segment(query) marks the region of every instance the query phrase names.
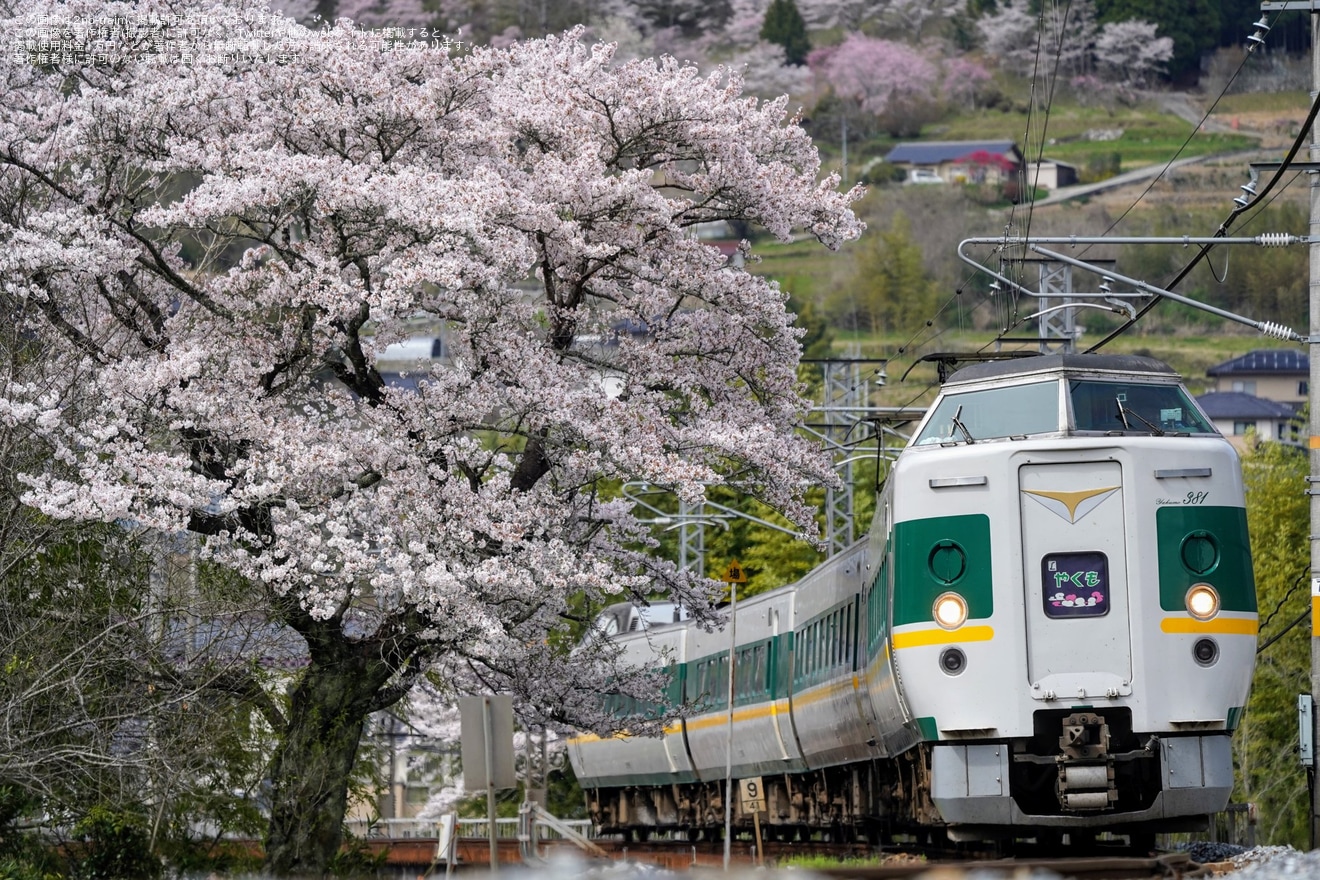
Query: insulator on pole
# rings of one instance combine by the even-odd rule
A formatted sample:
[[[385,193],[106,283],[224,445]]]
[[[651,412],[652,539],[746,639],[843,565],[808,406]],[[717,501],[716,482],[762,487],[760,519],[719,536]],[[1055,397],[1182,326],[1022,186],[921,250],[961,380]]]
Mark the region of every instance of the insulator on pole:
[[[1284,247],[1297,243],[1298,240],[1296,236],[1286,233],[1265,233],[1254,237],[1257,245],[1263,247]]]
[[[1253,26],[1256,30],[1247,38],[1248,42],[1247,49],[1249,53],[1253,51],[1257,48],[1265,44],[1265,36],[1271,29],[1266,16],[1262,13],[1261,17]]]
[[[1290,328],[1276,322],[1265,321],[1257,324],[1257,329],[1264,335],[1282,340],[1294,340],[1298,338],[1297,334]]]

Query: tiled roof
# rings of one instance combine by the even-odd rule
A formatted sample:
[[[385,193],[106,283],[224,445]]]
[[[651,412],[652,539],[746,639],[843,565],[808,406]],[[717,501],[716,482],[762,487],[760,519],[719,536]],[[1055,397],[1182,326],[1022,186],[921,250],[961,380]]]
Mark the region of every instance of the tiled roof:
[[[1262,374],[1277,375],[1309,375],[1309,358],[1306,353],[1293,349],[1271,349],[1253,351],[1215,366],[1207,370],[1207,375],[1213,377],[1224,375]]]
[[[914,142],[897,144],[885,157],[885,161],[892,163],[903,162],[921,165],[953,161],[979,151],[1006,156],[1017,160],[1021,158],[1013,141],[1008,140],[990,141]]]
[[[1286,419],[1298,417],[1298,412],[1294,406],[1258,397],[1242,392],[1211,392],[1195,398],[1198,403],[1212,419]]]

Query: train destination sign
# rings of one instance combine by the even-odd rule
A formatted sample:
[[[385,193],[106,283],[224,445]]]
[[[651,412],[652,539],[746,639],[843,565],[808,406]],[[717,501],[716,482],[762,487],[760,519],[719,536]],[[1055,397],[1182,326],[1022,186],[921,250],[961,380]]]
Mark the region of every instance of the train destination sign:
[[[1110,598],[1110,587],[1105,553],[1096,551],[1046,554],[1042,560],[1042,570],[1044,609],[1047,616],[1054,618],[1091,617],[1102,616],[1108,613]]]

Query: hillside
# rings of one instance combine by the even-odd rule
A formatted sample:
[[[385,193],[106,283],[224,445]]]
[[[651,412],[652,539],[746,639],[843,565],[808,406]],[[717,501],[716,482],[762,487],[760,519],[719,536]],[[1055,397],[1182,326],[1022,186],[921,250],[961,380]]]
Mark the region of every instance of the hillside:
[[[1009,227],[1017,234],[1152,236],[1210,235],[1227,219],[1250,176],[1249,161],[1278,161],[1304,121],[1308,98],[1302,93],[1225,97],[1202,122],[1209,99],[1197,92],[1160,92],[1129,108],[1099,108],[1063,103],[1050,114],[1043,155],[1091,168],[1107,163],[1119,173],[1089,181],[1092,188],[1073,187],[1061,203],[1039,192],[1040,205],[997,203],[972,186],[911,186],[885,181],[873,183],[858,209],[870,226],[863,238],[833,255],[803,244],[757,243],[764,259],[759,268],[812,308],[833,331],[834,351],[854,356],[892,358],[884,403],[907,403],[936,380],[933,367],[913,364],[930,352],[992,349],[997,335],[1016,341],[1037,335],[1029,302],[999,302],[987,295],[988,278],[957,259],[958,243],[965,238],[999,236]],[[1228,250],[1188,278],[1177,292],[1256,318],[1304,326],[1305,254],[1298,248],[1282,251]],[[1208,367],[1253,348],[1280,345],[1247,327],[1183,307],[1163,304],[1104,350],[1148,353],[1169,361],[1199,391]],[[1304,234],[1308,195],[1305,175],[1294,175],[1272,194],[1266,212],[1249,211],[1236,220],[1235,235],[1277,231]],[[922,131],[926,139],[994,139],[1028,131],[1028,115],[982,112],[954,116]],[[1182,247],[1129,247],[1111,249],[1118,271],[1158,284],[1192,255]],[[908,248],[919,252],[923,275],[908,278],[903,289],[876,290],[875,273],[897,263]],[[1088,328],[1079,341],[1081,348],[1097,343],[1117,322],[1099,311],[1078,319]],[[851,151],[875,167],[895,141],[877,137]],[[838,149],[818,139],[827,167],[839,161]],[[1121,132],[1114,140],[1087,139],[1086,132]],[[903,309],[900,301],[922,299],[923,309]],[[871,297],[889,297],[890,305],[866,304]],[[1035,346],[1017,341],[1000,343],[1003,348]],[[1174,158],[1195,160],[1167,169]],[[907,384],[895,380],[911,368]],[[1268,277],[1269,292],[1255,289]]]

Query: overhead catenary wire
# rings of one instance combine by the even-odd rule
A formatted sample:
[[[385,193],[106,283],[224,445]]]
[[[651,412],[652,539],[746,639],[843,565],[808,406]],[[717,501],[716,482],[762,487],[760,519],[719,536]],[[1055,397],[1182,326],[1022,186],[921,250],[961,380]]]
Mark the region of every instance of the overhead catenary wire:
[[[1159,174],[1149,180],[1145,188],[1123,212],[1109,224],[1104,234],[1111,232],[1137,207],[1168,172],[1174,163],[1180,158],[1197,134],[1213,114],[1215,109],[1227,94],[1243,71],[1251,53],[1247,52],[1243,57],[1216,97],[1209,105],[1191,132],[1167,162]]]
[[[1049,122],[1063,54],[1065,34],[1073,11],[1069,0],[1060,14],[1057,0],[1051,4],[1041,4],[1038,13],[1037,38],[1030,87],[1024,140],[1030,157],[1031,144],[1036,144],[1037,168],[1042,160]],[[1141,203],[1184,153],[1240,76],[1251,54],[1252,45],[1202,115],[1200,120],[1161,170],[1126,209],[1108,225],[1104,234],[1111,232]],[[1007,292],[1002,296],[990,297],[997,310],[999,331],[980,351],[1002,342],[1014,330],[1031,320],[1018,315],[1016,297]],[[1053,22],[1056,26],[1052,50],[1053,64],[1047,82],[1042,84],[1042,59],[1046,56],[1047,8],[1054,8]],[[1215,235],[1222,235],[1243,209],[1269,205],[1276,196],[1268,195],[1280,175],[1276,173],[1269,186],[1249,203],[1231,214]],[[954,299],[950,299],[935,311],[898,351],[901,356],[911,349],[925,330],[931,327]],[[1158,297],[1147,304],[1132,318],[1088,350],[1095,351],[1129,328],[1159,301]],[[1034,190],[1026,191],[1028,180],[1023,182],[1026,195],[1026,213],[1022,221],[1025,235],[1029,236],[1034,213]],[[1037,94],[1042,89],[1046,92],[1045,106],[1039,139],[1033,138],[1032,129],[1038,115]],[[1207,245],[1172,281],[1162,286],[1171,290],[1214,245]],[[1017,224],[1019,205],[1015,203],[1011,209],[1005,235]],[[960,296],[975,272],[968,268],[953,297]],[[1257,27],[1260,33],[1268,32],[1270,23],[1263,16]],[[1316,106],[1302,130],[1304,135],[1314,118]],[[983,300],[971,308],[973,312],[985,304]],[[1295,156],[1298,147],[1296,143],[1288,158]],[[1258,44],[1264,41],[1258,35],[1252,42]],[[961,320],[963,303],[959,301],[959,315]]]
[[[1285,174],[1309,136],[1313,125],[1320,110],[1320,93],[1313,98],[1309,112],[1290,149],[1264,188],[1251,203],[1236,205],[1212,236],[1218,238],[1226,236],[1234,221],[1272,191]],[[1139,309],[1136,314],[1089,348],[1087,352],[1095,352],[1125,332],[1162,300],[1157,295]],[[1198,251],[1170,281],[1164,285],[1165,289],[1173,289],[1207,256],[1214,245],[1209,243],[1202,245]]]
[[[1248,51],[1239,63],[1218,94],[1202,115],[1200,120],[1158,174],[1149,181],[1144,189],[1124,211],[1108,225],[1103,235],[1107,235],[1111,232],[1147,197],[1158,182],[1163,179],[1173,165],[1183,154],[1219,104],[1239,77],[1244,69],[1248,59],[1252,53]],[[1011,320],[1007,320],[1001,323],[1002,329],[999,335],[989,343],[984,348],[1002,341],[1008,333],[1026,323],[1031,318],[1020,318],[1014,313]],[[1133,318],[1108,337],[1098,343],[1089,350],[1093,352],[1135,323],[1136,319],[1148,312],[1158,299],[1148,304]],[[1176,281],[1163,285],[1166,289],[1171,288],[1195,265],[1195,261],[1178,275]],[[1258,204],[1266,193],[1261,193],[1251,205]],[[1264,32],[1269,30],[1269,22],[1264,22]],[[1041,158],[1043,158],[1043,151],[1044,137],[1042,143]],[[1089,249],[1089,245],[1082,253],[1083,255]],[[1303,131],[1307,130],[1309,126],[1304,126]],[[1057,64],[1058,53],[1055,55]]]

